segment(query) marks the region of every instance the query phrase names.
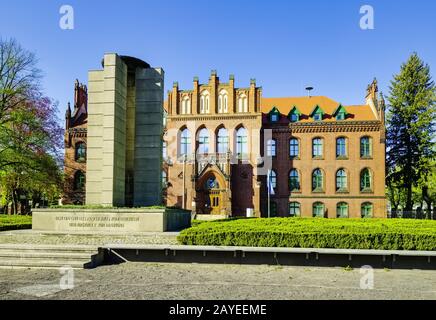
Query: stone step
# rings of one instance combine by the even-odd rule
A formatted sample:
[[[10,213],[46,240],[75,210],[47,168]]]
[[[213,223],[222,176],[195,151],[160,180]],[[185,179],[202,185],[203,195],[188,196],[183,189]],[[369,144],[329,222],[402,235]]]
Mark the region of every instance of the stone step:
[[[91,256],[98,253],[97,251],[89,252],[90,253],[84,252],[85,253],[79,252],[68,252],[64,251],[60,252],[52,251],[40,251],[42,250],[32,252],[30,251],[12,251],[0,250],[0,259],[5,258],[11,257],[24,258],[47,258],[70,259],[87,259],[89,260]]]
[[[58,268],[68,266],[75,268],[90,268],[98,266],[103,260],[102,254],[99,254],[98,248],[94,246],[80,246],[58,245],[40,245],[18,244],[0,244],[0,268]]]
[[[62,260],[40,260],[36,261],[33,259],[0,259],[0,268],[4,269],[5,268],[24,268],[47,269],[58,269],[64,267],[69,267],[75,269],[85,269],[90,262],[89,260],[83,261],[85,260],[72,260],[68,261]]]
[[[29,251],[34,252],[40,251],[49,252],[51,251],[56,252],[70,252],[89,253],[98,252],[98,246],[88,246],[54,245],[32,245],[10,244],[0,244],[0,252],[5,250],[6,251],[16,251],[25,252]]]

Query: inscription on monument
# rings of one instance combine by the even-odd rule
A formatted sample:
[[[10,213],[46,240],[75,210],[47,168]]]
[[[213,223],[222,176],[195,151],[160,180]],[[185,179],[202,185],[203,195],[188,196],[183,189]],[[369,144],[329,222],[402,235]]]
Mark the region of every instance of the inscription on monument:
[[[120,217],[98,216],[58,216],[54,218],[58,222],[67,222],[70,228],[124,228],[126,222],[138,222],[140,221],[139,217]]]
[[[177,231],[191,226],[191,212],[187,211],[183,211],[160,209],[132,209],[127,208],[114,210],[108,209],[97,210],[87,209],[72,210],[66,209],[33,209],[32,228],[39,231],[49,231],[70,232],[68,231],[91,233],[100,231],[108,233],[115,232],[121,233],[144,232],[154,232]]]

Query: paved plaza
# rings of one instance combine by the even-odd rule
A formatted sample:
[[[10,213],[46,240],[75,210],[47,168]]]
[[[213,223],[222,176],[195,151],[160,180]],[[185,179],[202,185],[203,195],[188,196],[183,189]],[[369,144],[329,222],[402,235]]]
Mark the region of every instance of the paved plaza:
[[[105,266],[90,270],[74,270],[72,287],[65,288],[65,273],[58,270],[0,270],[0,299],[162,299],[166,300],[177,299],[224,299],[228,300],[247,299],[270,299],[274,300],[287,299],[293,300],[304,299],[332,299],[337,300],[360,299],[436,299],[436,271],[404,270],[389,270],[379,269],[374,271],[374,290],[364,290],[360,288],[362,275],[358,269],[354,270],[339,268],[317,268],[270,266],[207,265],[187,264],[125,263],[121,265]]]

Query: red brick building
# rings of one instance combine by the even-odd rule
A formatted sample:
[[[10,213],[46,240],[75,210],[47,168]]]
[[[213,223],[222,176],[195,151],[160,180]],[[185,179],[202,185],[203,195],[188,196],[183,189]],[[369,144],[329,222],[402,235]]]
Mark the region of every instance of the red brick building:
[[[262,98],[262,91],[252,80],[249,88],[235,88],[233,75],[228,82],[221,82],[214,70],[207,83],[201,85],[195,77],[192,90],[179,90],[177,82],[169,92],[166,108],[168,115],[164,140],[167,160],[164,166],[165,193],[168,206],[182,207],[203,215],[244,216],[248,209],[253,209],[256,216],[265,216],[348,217],[386,217],[385,180],[385,129],[384,100],[378,97],[377,81],[367,87],[366,104],[346,106],[326,97]],[[268,211],[267,173],[271,176],[272,192]]]
[[[345,106],[327,97],[262,98],[263,124],[263,133],[270,129],[272,136],[266,140],[263,154],[272,157],[272,182],[275,194],[270,196],[271,206],[270,214],[274,216],[312,216],[332,218],[341,217],[357,218],[362,217],[386,217],[385,178],[385,108],[383,99],[378,97],[377,81],[374,81],[367,89],[366,104]],[[267,193],[265,177],[262,184],[262,202],[263,214],[267,213]]]
[[[85,203],[86,169],[87,118],[88,114],[87,105],[87,87],[76,80],[74,91],[74,108],[72,111],[69,103],[68,105],[65,118],[65,134],[64,141],[65,145],[64,168],[65,183],[64,186],[64,194],[62,200],[63,205],[72,204],[81,205]]]

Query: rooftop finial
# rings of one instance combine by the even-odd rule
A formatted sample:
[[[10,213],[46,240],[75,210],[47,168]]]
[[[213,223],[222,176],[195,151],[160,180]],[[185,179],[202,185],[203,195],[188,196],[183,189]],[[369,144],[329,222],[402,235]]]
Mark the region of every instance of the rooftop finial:
[[[309,99],[311,96],[311,92],[314,88],[311,86],[307,86],[305,89],[307,92]]]
[[[367,93],[366,98],[371,97],[373,100],[377,98],[378,87],[378,83],[376,78],[375,77],[371,84],[368,85],[367,89]]]

